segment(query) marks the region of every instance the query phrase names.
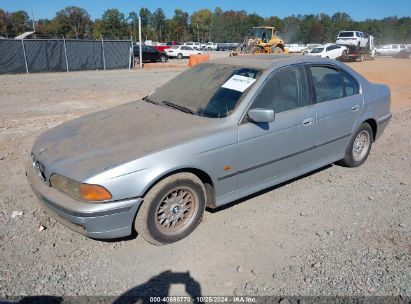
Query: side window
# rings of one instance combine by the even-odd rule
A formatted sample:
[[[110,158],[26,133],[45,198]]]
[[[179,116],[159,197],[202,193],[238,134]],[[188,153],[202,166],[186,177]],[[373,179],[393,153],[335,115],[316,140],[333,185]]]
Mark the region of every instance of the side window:
[[[319,103],[327,101],[344,97],[344,90],[339,71],[331,67],[321,66],[311,66],[310,69],[314,84],[315,91],[316,95],[316,99],[317,103]]]
[[[393,44],[392,47],[394,49],[398,49],[398,45],[397,44]]]
[[[346,96],[350,96],[359,94],[359,85],[358,83],[351,75],[344,71],[342,71],[342,75],[345,88]]]
[[[302,67],[291,67],[280,71],[269,78],[267,82],[257,96],[251,108],[264,108],[273,109],[277,113],[282,112],[309,105],[309,98],[308,87],[305,72]]]

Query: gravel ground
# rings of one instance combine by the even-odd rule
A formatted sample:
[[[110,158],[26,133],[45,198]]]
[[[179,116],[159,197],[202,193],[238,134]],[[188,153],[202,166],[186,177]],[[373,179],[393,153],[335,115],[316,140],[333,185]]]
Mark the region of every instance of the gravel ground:
[[[185,69],[183,62],[177,67],[153,68],[129,71],[125,70],[0,76],[0,297],[32,295],[120,295],[126,292],[149,295],[186,295],[192,293],[207,295],[306,295],[381,296],[394,295],[411,296],[410,256],[411,252],[411,186],[411,60],[380,59],[376,61],[350,64],[372,81],[388,83],[391,87],[393,100],[392,107],[393,117],[383,136],[373,147],[367,162],[359,168],[349,169],[332,165],[300,178],[246,198],[220,210],[207,212],[202,223],[192,235],[177,243],[161,247],[154,246],[137,237],[114,241],[96,241],[73,232],[47,216],[40,210],[25,178],[24,162],[36,137],[49,128],[73,118],[140,98]]]

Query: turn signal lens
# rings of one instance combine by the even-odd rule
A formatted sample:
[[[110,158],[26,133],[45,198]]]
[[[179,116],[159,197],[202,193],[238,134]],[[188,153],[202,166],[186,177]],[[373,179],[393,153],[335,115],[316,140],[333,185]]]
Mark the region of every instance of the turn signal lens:
[[[90,184],[84,184],[58,174],[53,174],[50,179],[51,186],[56,189],[65,193],[68,195],[78,199],[89,201],[102,201],[111,200],[112,196],[109,191],[102,186],[98,185]]]
[[[112,197],[109,191],[103,187],[98,185],[86,184],[80,184],[80,194],[82,199],[89,201],[99,201],[110,200]]]

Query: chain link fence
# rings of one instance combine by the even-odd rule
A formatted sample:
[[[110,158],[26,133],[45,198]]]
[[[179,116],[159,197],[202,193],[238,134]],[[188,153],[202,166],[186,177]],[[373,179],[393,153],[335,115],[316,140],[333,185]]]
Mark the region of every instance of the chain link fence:
[[[61,39],[0,39],[0,74],[48,72],[63,72],[89,70],[122,69],[131,67],[133,53],[131,40],[83,40]]]

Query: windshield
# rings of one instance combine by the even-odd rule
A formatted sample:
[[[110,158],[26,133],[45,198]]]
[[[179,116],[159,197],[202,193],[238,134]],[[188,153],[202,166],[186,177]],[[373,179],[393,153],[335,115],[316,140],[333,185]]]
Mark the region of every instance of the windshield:
[[[260,74],[260,70],[249,68],[241,68],[229,65],[204,63],[189,69],[177,76],[150,95],[149,99],[154,102],[168,105],[172,104],[189,109],[194,114],[207,117],[216,118],[226,117],[236,106],[243,95],[254,83],[257,78]]]
[[[320,53],[325,49],[323,48],[315,48],[310,52],[313,53]]]
[[[354,32],[340,32],[338,36],[339,37],[352,37],[354,36]]]
[[[269,41],[272,37],[272,31],[271,29],[259,28],[255,28],[254,31],[254,38],[261,38],[264,42]]]

